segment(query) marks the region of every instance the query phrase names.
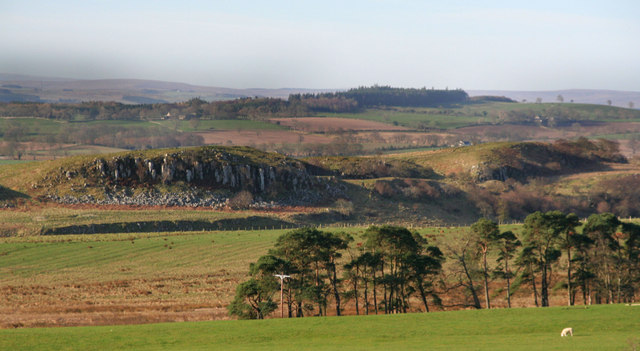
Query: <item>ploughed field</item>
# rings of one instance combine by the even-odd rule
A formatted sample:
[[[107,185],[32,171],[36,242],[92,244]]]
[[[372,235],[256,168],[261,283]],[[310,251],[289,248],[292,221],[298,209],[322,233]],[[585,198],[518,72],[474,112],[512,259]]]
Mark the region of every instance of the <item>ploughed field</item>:
[[[352,350],[580,350],[636,350],[640,342],[637,328],[640,323],[640,306],[612,305],[599,305],[588,307],[555,307],[540,309],[508,309],[393,315],[276,319],[257,321],[223,321],[115,326],[0,330],[0,348],[8,350],[189,350],[296,350],[329,349]],[[564,327],[573,327],[574,337],[559,337]]]

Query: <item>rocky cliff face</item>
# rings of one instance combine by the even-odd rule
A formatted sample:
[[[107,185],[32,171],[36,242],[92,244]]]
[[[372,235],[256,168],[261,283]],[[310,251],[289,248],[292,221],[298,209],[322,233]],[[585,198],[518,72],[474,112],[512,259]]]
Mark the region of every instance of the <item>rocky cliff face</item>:
[[[84,177],[85,187],[104,187],[106,200],[96,200],[88,196],[49,196],[54,200],[63,202],[82,203],[94,202],[101,203],[105,201],[128,204],[159,205],[167,204],[188,205],[200,204],[208,206],[223,203],[237,192],[248,191],[258,201],[272,200],[283,201],[287,204],[307,204],[340,195],[343,187],[335,180],[313,176],[307,170],[307,166],[302,162],[276,154],[270,154],[246,148],[226,148],[204,147],[206,148],[188,149],[147,157],[139,152],[115,156],[110,158],[98,158],[78,170],[62,170],[64,177],[60,180],[72,182],[78,177]],[[161,185],[178,185],[184,185],[191,190],[184,196],[194,201],[180,201],[182,194],[154,196],[154,188]],[[126,193],[141,188],[147,189],[136,201]]]

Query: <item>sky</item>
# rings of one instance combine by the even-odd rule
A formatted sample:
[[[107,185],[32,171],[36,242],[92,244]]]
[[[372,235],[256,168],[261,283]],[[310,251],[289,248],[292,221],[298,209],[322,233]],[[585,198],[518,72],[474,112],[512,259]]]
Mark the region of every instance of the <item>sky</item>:
[[[0,73],[7,73],[85,79],[148,79],[233,88],[294,88],[339,89],[375,84],[408,87],[514,90],[598,89],[640,91],[640,0],[579,1],[550,0],[513,1],[313,0],[243,0],[176,1],[64,0],[49,1],[0,0]]]

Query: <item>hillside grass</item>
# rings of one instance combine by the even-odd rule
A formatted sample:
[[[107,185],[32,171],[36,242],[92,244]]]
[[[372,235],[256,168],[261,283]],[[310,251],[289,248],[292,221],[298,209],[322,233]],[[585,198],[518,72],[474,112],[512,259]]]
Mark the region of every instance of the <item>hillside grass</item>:
[[[432,151],[421,151],[390,154],[383,156],[386,158],[410,161],[416,164],[433,168],[437,172],[443,175],[447,175],[468,171],[472,167],[477,165],[488,157],[497,149],[517,144],[516,143],[504,142],[498,143],[488,143],[465,147],[461,147],[445,148]]]
[[[633,350],[630,345],[639,341],[637,327],[640,323],[640,308],[620,305],[580,308],[511,309],[445,312],[419,314],[283,319],[256,321],[227,321],[119,326],[0,330],[0,348],[8,350],[264,350],[322,350],[326,349],[355,350],[575,350]],[[574,329],[574,337],[560,338],[560,330],[569,326]]]

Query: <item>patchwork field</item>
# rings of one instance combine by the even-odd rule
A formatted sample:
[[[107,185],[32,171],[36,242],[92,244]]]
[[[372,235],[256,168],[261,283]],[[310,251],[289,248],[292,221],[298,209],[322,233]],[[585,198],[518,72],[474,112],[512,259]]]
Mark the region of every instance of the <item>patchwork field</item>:
[[[241,120],[237,119],[233,120],[212,120],[205,119],[201,120],[170,120],[154,121],[158,124],[170,129],[175,128],[187,132],[203,131],[216,130],[286,130],[287,128],[276,124],[262,121],[248,120]]]
[[[362,119],[339,118],[331,117],[305,117],[303,118],[281,118],[271,119],[272,122],[289,127],[296,130],[300,130],[308,132],[316,132],[327,133],[343,131],[369,131],[373,130],[390,131],[400,131],[408,129],[401,126]]]
[[[0,330],[0,348],[9,350],[121,350],[125,349],[146,350],[316,350],[324,349],[357,350],[586,350],[637,350],[640,345],[637,328],[640,323],[640,306],[603,305],[581,308],[509,309],[350,317],[331,317],[253,321],[192,322],[148,325]],[[568,326],[574,328],[574,337],[561,338],[559,331]]]

